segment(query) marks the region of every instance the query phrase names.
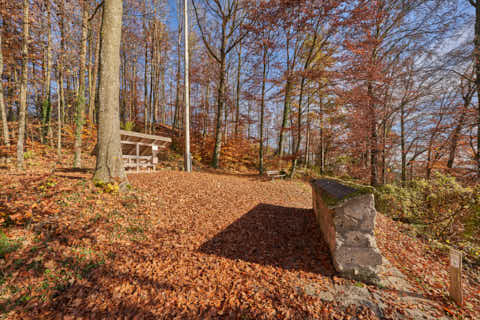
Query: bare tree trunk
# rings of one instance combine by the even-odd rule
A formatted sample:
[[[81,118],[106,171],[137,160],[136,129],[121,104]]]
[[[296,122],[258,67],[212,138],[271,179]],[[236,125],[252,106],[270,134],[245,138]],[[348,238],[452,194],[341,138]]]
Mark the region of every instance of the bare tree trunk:
[[[426,167],[426,179],[429,180],[430,180],[431,176],[432,166],[431,161],[432,163],[432,152],[433,134],[431,140],[429,143],[427,156]]]
[[[223,130],[223,144],[226,145],[227,145],[228,141],[228,126],[229,124],[228,119],[229,109],[230,105],[225,103],[225,101],[224,100],[223,114],[224,118],[223,123],[224,123]],[[226,74],[225,75],[225,79],[224,98],[225,96],[225,90],[227,90],[229,81],[228,74],[225,70]]]
[[[51,15],[50,0],[45,0],[45,4],[47,13],[47,45],[46,52],[44,58],[45,63],[44,64],[44,92],[41,103],[42,119],[41,117],[42,125],[41,140],[44,144],[50,131],[51,113],[51,66],[52,54],[51,49],[52,45],[51,32]]]
[[[100,51],[100,29],[96,33],[96,37],[94,57],[94,62],[92,68],[91,85],[91,89],[89,95],[89,112],[88,117],[91,123],[92,127],[93,127],[95,112],[95,101],[97,92],[98,78],[99,59]]]
[[[176,90],[175,105],[175,109],[173,127],[175,128],[179,128],[180,108],[180,84],[181,62],[181,39],[182,29],[180,19],[179,20],[178,28],[177,43],[177,60],[176,81]]]
[[[203,133],[202,135],[204,139],[207,134],[208,134],[209,118],[209,94],[210,84],[207,82],[205,90],[206,90],[205,95],[204,105],[205,109],[203,128]]]
[[[216,129],[215,138],[215,143],[213,155],[212,159],[212,165],[215,169],[219,167],[220,154],[222,141],[222,115],[224,108],[224,101],[225,79],[226,57],[225,52],[225,48],[226,36],[224,33],[223,36],[222,47],[220,53],[220,68],[219,81],[217,101]],[[221,29],[225,32],[224,28]]]
[[[290,102],[291,80],[289,76],[287,76],[287,81],[285,87],[284,107],[282,120],[280,132],[279,137],[279,141],[278,148],[277,152],[280,157],[282,157],[284,153],[284,141],[285,131],[288,124],[288,120],[290,115]]]
[[[137,91],[137,76],[136,78],[137,70],[137,62],[136,59],[133,63],[132,77],[131,82],[131,103],[129,109],[128,121],[133,122],[135,118],[136,120],[136,114],[134,117],[133,114],[136,103]]]
[[[61,61],[59,61],[58,64],[58,78],[57,76],[58,82],[57,105],[57,156],[59,161],[61,160],[62,156],[62,112],[63,90],[63,67]]]
[[[59,65],[60,79],[60,92],[61,110],[59,111],[61,115],[61,123],[64,124],[66,119],[65,112],[66,108],[65,93],[64,87],[65,77],[66,72],[65,71],[65,58],[64,60],[66,50],[65,46],[66,42],[66,35],[65,14],[63,1],[59,0],[58,4],[61,16],[59,23],[60,24],[61,42],[61,52],[59,56],[60,66]]]
[[[236,88],[236,112],[235,123],[235,127],[234,131],[235,137],[239,138],[238,137],[239,131],[238,133],[240,118],[240,105],[241,85],[241,81],[240,83],[241,75],[241,65],[242,67],[241,60],[241,55],[242,51],[241,48],[241,44],[239,44],[238,59],[237,69]]]
[[[384,119],[383,128],[382,133],[383,131],[382,140],[382,163],[381,180],[383,185],[386,184],[387,175],[386,174],[386,152],[387,132],[387,119]]]
[[[378,147],[377,124],[377,118],[375,104],[373,96],[373,86],[369,83],[367,88],[368,92],[369,113],[370,131],[370,184],[375,187],[378,186]]]
[[[89,101],[88,99],[88,108],[86,111],[86,120],[87,120],[91,123],[91,115],[90,104],[92,96],[93,84],[93,62],[92,62],[94,54],[94,39],[93,41],[94,35],[94,29],[92,28],[92,24],[90,24],[88,36],[87,62],[87,75],[88,87],[87,89]]]
[[[160,77],[161,83],[160,89],[161,93],[161,114],[160,119],[162,124],[166,124],[166,112],[167,114],[166,105],[166,94],[165,75],[165,65],[163,65],[161,71],[161,79]]]
[[[291,92],[293,83],[292,74],[292,69],[295,65],[296,57],[296,47],[294,55],[292,59],[290,59],[290,39],[287,34],[286,49],[286,62],[287,64],[285,89],[284,106],[281,127],[279,135],[278,149],[276,153],[281,157],[284,155],[284,148],[285,132],[290,118],[291,108]],[[293,147],[292,150],[293,153]]]
[[[155,71],[155,65],[154,48],[155,44],[154,39],[154,33],[152,33],[152,40],[150,54],[150,62],[151,60],[150,69],[150,89],[148,106],[148,110],[147,115],[148,113],[147,131],[145,132],[151,133],[152,120],[153,116],[152,114],[153,106],[153,98],[155,91],[154,83],[155,77],[154,75]]]
[[[64,12],[64,8],[63,1],[59,0],[58,3],[58,7],[60,12],[59,23],[59,27],[61,35],[60,52],[58,56],[58,64],[57,68],[58,70],[57,79],[58,83],[57,88],[57,153],[58,161],[61,161],[62,157],[62,127],[65,117],[64,113],[65,109],[64,86],[64,65],[65,43],[65,29]]]
[[[99,104],[98,147],[96,167],[94,176],[94,180],[106,182],[116,182],[120,184],[122,189],[128,182],[123,165],[120,141],[119,100],[119,95],[118,95],[120,83],[119,75],[120,63],[120,48],[122,25],[122,20],[123,0],[105,0],[102,19],[100,67]]]
[[[22,58],[22,69],[20,89],[20,107],[18,128],[17,151],[17,166],[19,169],[23,169],[24,157],[24,141],[25,137],[26,115],[27,103],[28,61],[29,21],[29,0],[24,0],[23,3],[23,35]]]
[[[407,177],[407,169],[406,156],[405,135],[405,108],[403,102],[400,107],[400,132],[401,154],[401,177],[402,185],[405,185]]]
[[[320,127],[320,174],[323,174],[325,170],[325,147],[324,126],[324,116],[323,103],[321,94],[319,89],[319,97]]]
[[[82,142],[82,132],[84,124],[85,118],[85,104],[86,100],[85,95],[85,79],[86,65],[87,47],[88,25],[88,5],[86,0],[82,2],[83,8],[82,29],[81,42],[82,40],[80,58],[79,83],[79,90],[76,101],[76,117],[75,130],[74,153],[74,168],[81,168]]]
[[[9,135],[7,118],[6,109],[4,101],[3,90],[3,83],[2,79],[4,63],[3,65],[3,61],[2,38],[2,30],[0,30],[0,115],[2,119],[2,127],[3,139],[6,146],[10,146]]]
[[[152,61],[151,81],[152,95],[151,104],[151,108],[150,110],[152,115],[151,119],[152,121],[151,126],[154,126],[156,124],[158,112],[157,108],[158,92],[158,77],[157,79],[158,71],[158,51],[157,47],[158,29],[156,21],[154,21],[153,24],[151,53]]]
[[[121,44],[121,58],[120,71],[121,75],[120,79],[121,83],[120,90],[120,118],[121,124],[124,124],[126,120],[126,111],[127,99],[126,95],[127,87],[127,69],[128,65],[124,43],[123,41]]]
[[[302,120],[302,107],[303,97],[306,79],[305,77],[302,77],[300,90],[299,101],[297,119],[297,136],[296,143],[295,147],[293,151],[293,157],[291,170],[289,174],[290,178],[294,176],[297,165],[299,154],[301,144],[302,132],[302,128],[301,124]]]
[[[147,10],[147,0],[145,0],[144,3],[144,8],[143,29],[144,33],[145,51],[144,64],[145,62],[144,71],[144,132],[147,133],[148,131],[148,116],[149,118],[148,109],[148,48],[148,38],[146,22]]]
[[[309,157],[310,147],[309,148],[310,142],[310,124],[311,126],[310,119],[310,106],[311,100],[310,102],[311,96],[312,95],[308,95],[307,104],[307,110],[306,114],[307,118],[306,138],[305,147],[305,160],[304,167],[305,169],[308,168],[309,161]]]
[[[259,162],[259,174],[263,176],[264,170],[264,120],[265,98],[266,79],[267,73],[267,52],[268,48],[264,45],[263,52],[263,67],[262,84],[261,99],[260,122],[260,126],[259,131],[260,129]]]
[[[457,125],[454,130],[450,143],[449,157],[447,163],[447,168],[451,169],[453,166],[455,159],[459,136],[463,128],[464,124],[468,106],[470,105],[470,101],[472,97],[471,95],[464,97],[464,107],[460,115]]]
[[[251,109],[251,105],[252,104],[248,103],[247,110],[248,120],[247,135],[247,139],[250,139],[251,133],[251,124],[250,117]]]
[[[476,76],[475,81],[477,93],[477,149],[476,153],[477,169],[477,173],[480,180],[480,0],[469,0],[470,4],[475,8],[476,15],[475,20],[474,43],[474,49],[473,53],[474,57],[474,64],[475,72]]]

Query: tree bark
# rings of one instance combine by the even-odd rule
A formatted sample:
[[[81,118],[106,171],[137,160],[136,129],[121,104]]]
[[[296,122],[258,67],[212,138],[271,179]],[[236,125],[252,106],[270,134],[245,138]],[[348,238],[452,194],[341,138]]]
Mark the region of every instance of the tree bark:
[[[367,89],[368,93],[369,107],[368,105],[369,110],[370,132],[370,184],[375,187],[378,186],[378,143],[377,124],[377,120],[376,109],[373,94],[373,88],[370,82]]]
[[[3,68],[4,65],[3,62],[2,37],[2,30],[0,30],[0,115],[2,119],[2,128],[3,140],[6,146],[10,146],[9,135],[8,124],[6,110],[3,93],[3,80],[2,82]]]
[[[307,109],[306,113],[307,121],[306,135],[305,148],[305,159],[304,168],[307,169],[309,164],[309,158],[310,146],[309,148],[310,140],[310,124],[311,126],[310,119],[310,101],[311,95],[308,95],[307,104]]]
[[[61,160],[62,156],[62,112],[63,90],[63,68],[62,63],[60,60],[58,63],[58,84],[59,88],[57,92],[57,128],[57,156],[59,161]]]
[[[178,30],[177,41],[177,60],[176,81],[176,88],[175,105],[175,109],[173,127],[175,128],[179,128],[180,108],[180,85],[181,63],[181,42],[182,28],[179,20]]]
[[[291,179],[294,176],[297,165],[299,154],[301,142],[302,134],[302,129],[301,125],[302,119],[302,110],[303,96],[306,79],[305,77],[302,77],[300,90],[299,101],[297,119],[297,137],[295,147],[294,145],[293,155],[292,166],[289,175]]]
[[[128,183],[123,165],[120,138],[119,103],[119,95],[118,95],[120,84],[119,74],[120,66],[120,47],[122,27],[123,0],[105,0],[102,19],[100,67],[99,104],[98,147],[95,175],[93,180],[105,182],[116,182],[120,184],[122,190]]]
[[[50,0],[45,0],[45,4],[47,13],[47,46],[45,59],[46,59],[45,67],[44,88],[44,94],[42,104],[42,131],[41,138],[42,142],[46,142],[50,131],[51,113],[51,76],[52,54],[51,19],[51,11]]]
[[[220,68],[217,101],[216,129],[215,138],[215,143],[213,155],[212,160],[212,165],[215,169],[219,167],[221,145],[222,143],[222,115],[224,108],[224,96],[226,64],[226,54],[225,50],[226,42],[225,25],[222,29],[222,42],[220,52]],[[225,24],[225,20],[223,23]]]
[[[205,91],[205,98],[204,103],[205,111],[203,125],[203,133],[202,135],[204,139],[207,134],[208,134],[209,120],[209,95],[210,83],[207,82],[206,84]]]
[[[325,171],[325,145],[324,126],[324,117],[323,98],[320,89],[319,92],[319,103],[320,131],[320,174],[323,174]]]
[[[239,133],[238,130],[239,130],[240,114],[240,104],[241,84],[240,80],[241,78],[241,65],[242,67],[241,60],[241,44],[239,45],[238,58],[237,70],[236,85],[236,109],[235,126],[234,133],[237,138]]]
[[[57,78],[58,82],[57,91],[57,153],[58,161],[61,161],[62,155],[62,127],[65,116],[64,113],[65,109],[64,86],[64,64],[65,42],[65,31],[64,10],[64,6],[63,1],[59,0],[58,2],[59,14],[59,27],[61,36],[60,51],[58,58],[58,71]]]
[[[260,129],[259,162],[259,174],[263,176],[264,170],[264,132],[264,120],[265,98],[266,81],[267,69],[267,53],[268,49],[264,44],[263,57],[263,64],[262,87],[261,96],[260,125]]]
[[[99,57],[100,53],[100,30],[98,30],[95,44],[94,61],[92,68],[91,83],[89,95],[89,111],[88,118],[93,128],[95,112],[95,101],[97,92],[98,80]]]
[[[471,4],[475,7],[476,16],[475,21],[475,26],[474,30],[475,34],[474,39],[474,62],[475,72],[476,76],[475,81],[477,92],[477,151],[476,155],[477,167],[477,175],[480,180],[480,0],[469,0]]]
[[[19,169],[23,169],[24,163],[24,144],[25,134],[27,101],[28,67],[28,55],[29,21],[29,0],[23,0],[23,35],[22,58],[22,69],[20,89],[20,104],[18,129],[17,150],[17,166]]]
[[[144,65],[145,63],[144,70],[144,132],[147,133],[148,131],[148,120],[149,116],[148,111],[148,71],[148,37],[146,21],[147,11],[147,0],[145,0],[144,3],[144,13],[143,24],[144,38],[145,46]]]
[[[382,151],[381,149],[382,159],[381,182],[383,185],[386,184],[387,175],[386,172],[387,169],[386,164],[386,160],[387,156],[386,152],[387,134],[387,120],[389,120],[385,118],[384,121],[382,128]]]
[[[407,172],[406,152],[405,139],[405,107],[403,103],[402,103],[400,107],[400,133],[401,155],[401,177],[402,185],[405,185],[407,177],[406,178]]]
[[[447,163],[447,168],[452,169],[455,159],[456,153],[459,137],[465,123],[466,114],[469,106],[470,106],[471,100],[473,96],[474,91],[468,91],[463,94],[463,100],[464,102],[462,110],[456,126],[452,135],[450,142],[449,155]]]
[[[81,168],[82,144],[82,134],[85,118],[85,106],[86,102],[85,93],[85,82],[86,64],[87,48],[88,26],[88,8],[87,1],[83,0],[83,10],[81,44],[80,62],[79,79],[79,89],[76,101],[76,117],[75,130],[74,153],[74,162],[73,164],[74,168]]]
[[[281,127],[279,137],[278,149],[277,152],[280,157],[282,157],[284,153],[284,140],[285,130],[287,126],[290,112],[290,97],[291,85],[290,66],[290,62],[288,53],[289,47],[289,41],[287,38],[287,76],[285,88],[284,106]]]

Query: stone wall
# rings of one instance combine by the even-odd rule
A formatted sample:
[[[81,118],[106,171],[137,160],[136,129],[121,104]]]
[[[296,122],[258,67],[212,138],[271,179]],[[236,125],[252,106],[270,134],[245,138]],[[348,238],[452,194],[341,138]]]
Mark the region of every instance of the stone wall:
[[[376,213],[373,193],[363,193],[334,181],[325,179],[311,181],[314,211],[324,237],[330,249],[334,267],[343,276],[369,283],[378,283],[380,268],[383,259],[377,247],[374,232]]]

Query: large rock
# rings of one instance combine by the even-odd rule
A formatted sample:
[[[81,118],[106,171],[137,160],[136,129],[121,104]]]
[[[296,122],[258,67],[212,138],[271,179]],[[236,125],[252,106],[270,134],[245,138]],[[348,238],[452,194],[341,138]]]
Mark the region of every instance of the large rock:
[[[368,283],[378,284],[380,281],[379,274],[383,259],[377,246],[374,234],[376,211],[374,205],[374,196],[369,190],[345,185],[330,179],[312,180],[313,205],[316,217],[324,237],[330,249],[334,266],[337,271],[344,276]]]

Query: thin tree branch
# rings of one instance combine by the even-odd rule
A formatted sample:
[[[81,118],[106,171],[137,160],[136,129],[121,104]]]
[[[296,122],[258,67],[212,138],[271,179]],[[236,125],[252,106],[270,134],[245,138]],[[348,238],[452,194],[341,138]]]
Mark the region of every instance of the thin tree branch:
[[[98,4],[93,13],[89,18],[88,21],[89,22],[94,19],[99,9],[103,7],[104,3],[104,1],[102,1],[102,2]]]
[[[219,58],[218,57],[213,51],[208,43],[203,29],[199,19],[198,12],[195,2],[195,0],[192,0],[192,5],[193,5],[197,23],[198,24],[201,35],[203,42],[209,53],[218,63],[221,63]]]

